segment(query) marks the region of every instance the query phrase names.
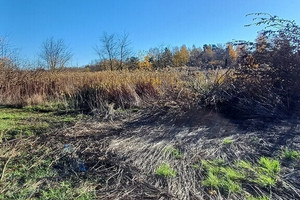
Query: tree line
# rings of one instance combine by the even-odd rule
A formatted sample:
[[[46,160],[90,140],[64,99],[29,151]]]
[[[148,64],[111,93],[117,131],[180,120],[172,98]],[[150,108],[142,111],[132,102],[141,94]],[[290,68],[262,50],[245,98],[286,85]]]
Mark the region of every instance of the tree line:
[[[219,44],[206,44],[201,47],[197,46],[187,47],[185,44],[180,47],[169,47],[163,46],[152,48],[147,51],[138,53],[138,55],[134,55],[128,33],[116,34],[103,33],[99,40],[99,44],[93,49],[99,58],[93,63],[85,66],[85,69],[91,71],[133,69],[160,69],[168,67],[179,67],[183,66],[196,67],[200,69],[206,69],[229,68],[236,65],[243,65],[248,62],[254,67],[256,63],[268,60],[268,65],[270,65],[270,59],[274,58],[273,53],[279,49],[283,44],[287,45],[297,43],[298,32],[288,38],[282,38],[293,31],[298,30],[296,25],[291,23],[287,20],[282,19],[278,20],[273,16],[269,18],[265,17],[260,23],[254,25],[260,25],[264,23],[269,23],[276,19],[278,24],[285,25],[286,29],[277,29],[281,32],[262,31],[254,42],[244,42],[236,41],[235,43]],[[64,68],[68,66],[73,56],[70,48],[65,43],[63,39],[47,38],[42,44],[38,56],[38,67],[50,70],[55,70]],[[18,50],[11,45],[6,37],[0,37],[0,69],[12,69],[17,68],[20,64],[20,59],[18,59]],[[290,55],[294,55],[296,51],[286,47]],[[284,59],[279,53],[276,62],[279,63]],[[264,20],[270,20],[265,22]]]
[[[210,45],[206,44],[201,47],[196,47],[194,44],[190,49],[185,45],[178,47],[157,47],[149,49],[147,52],[142,52],[137,56],[133,56],[130,47],[130,42],[128,39],[128,33],[119,37],[114,34],[110,34],[104,33],[101,39],[101,45],[96,47],[96,51],[100,59],[95,63],[85,66],[88,69],[92,71],[111,70],[121,70],[125,68],[130,69],[160,69],[168,67],[179,67],[183,66],[196,67],[203,69],[207,69],[226,68],[235,63],[238,57],[240,46],[234,47],[233,43],[228,43],[225,45],[221,44],[217,44]]]
[[[112,70],[133,69],[159,69],[169,67],[175,67],[188,66],[202,68],[209,68],[213,69],[218,68],[226,68],[236,61],[238,54],[238,48],[235,48],[231,43],[212,45],[205,44],[202,48],[194,45],[190,48],[183,45],[180,47],[158,47],[149,49],[147,52],[140,52],[138,56],[134,55],[129,38],[129,34],[125,33],[121,35],[113,34],[103,33],[99,40],[99,44],[93,49],[98,56],[97,61],[92,64],[86,65],[85,68],[91,71]],[[51,37],[42,42],[38,56],[37,67],[49,70],[56,70],[64,68],[68,66],[73,56],[71,49],[66,45],[63,39],[56,39]],[[18,68],[20,64],[20,60],[18,57],[18,50],[10,45],[7,37],[0,37],[0,69],[14,69]]]

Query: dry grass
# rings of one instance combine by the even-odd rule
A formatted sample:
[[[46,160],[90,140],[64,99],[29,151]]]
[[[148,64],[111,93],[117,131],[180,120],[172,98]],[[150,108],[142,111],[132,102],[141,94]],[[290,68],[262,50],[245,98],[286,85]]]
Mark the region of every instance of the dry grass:
[[[3,104],[24,105],[33,104],[40,104],[43,102],[56,101],[60,101],[71,98],[83,88],[94,89],[92,88],[102,89],[109,94],[117,93],[121,91],[124,93],[126,92],[132,95],[135,93],[140,96],[151,95],[149,96],[164,95],[166,89],[172,89],[181,85],[177,74],[173,72],[160,72],[138,71],[131,72],[127,71],[118,71],[90,72],[57,72],[53,73],[45,71],[17,71],[1,71],[0,94],[0,103]]]
[[[210,88],[206,86],[212,83],[213,78],[209,79],[201,72],[192,72],[187,70],[165,69],[166,70],[154,71],[137,70],[133,71],[124,70],[120,71],[82,72],[74,72],[64,71],[50,72],[41,70],[27,71],[18,70],[2,71],[0,75],[0,104],[8,105],[17,105],[21,106],[28,105],[39,105],[51,102],[62,102],[77,109],[90,111],[96,108],[106,110],[109,104],[113,104],[116,107],[126,108],[145,105],[147,103],[175,101],[185,98],[184,102],[189,103],[186,98],[191,99],[199,92],[199,88]],[[214,72],[208,76],[213,77]]]

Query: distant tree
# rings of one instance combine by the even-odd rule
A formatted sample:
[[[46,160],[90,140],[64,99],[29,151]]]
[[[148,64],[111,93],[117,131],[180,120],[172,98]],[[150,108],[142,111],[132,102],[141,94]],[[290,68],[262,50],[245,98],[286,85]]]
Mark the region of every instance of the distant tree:
[[[127,59],[125,65],[126,65],[128,69],[132,70],[140,68],[139,67],[139,59],[136,57],[131,57]]]
[[[272,45],[273,47],[272,41],[269,40],[265,34],[261,33],[257,36],[257,37],[254,44],[253,45],[252,50],[253,48],[253,52],[252,55],[254,59],[255,57],[255,62],[257,63],[261,63],[270,64],[270,60]]]
[[[164,49],[161,45],[160,47],[157,47],[149,49],[148,54],[149,58],[149,62],[153,63],[152,64],[152,67],[156,69],[162,68],[164,67],[163,64],[162,56]]]
[[[186,46],[184,45],[182,46],[181,46],[180,50],[175,50],[174,57],[174,65],[177,67],[181,66],[186,65],[189,59],[189,52]]]
[[[226,54],[226,49],[225,51],[224,45],[220,44],[214,44],[210,46],[213,53],[212,55],[213,55],[211,59],[211,55],[207,56],[209,59],[208,58],[208,63],[209,67],[215,69],[219,68],[223,68],[224,66]],[[211,54],[209,46],[207,49],[207,54],[205,55]]]
[[[202,57],[202,63],[207,66],[209,62],[213,60],[214,53],[212,49],[212,46],[210,45],[204,45],[203,48],[204,51]]]
[[[123,35],[119,37],[118,48],[119,46],[119,65],[118,69],[121,70],[123,69],[123,64],[126,59],[128,59],[131,53],[131,51],[129,47],[130,46],[129,35],[128,33],[124,33]]]
[[[180,50],[182,62],[183,65],[186,65],[189,59],[189,52],[186,46],[184,45],[183,45]]]
[[[151,63],[149,55],[146,55],[142,61],[140,61],[138,65],[139,65],[139,68],[144,69],[149,69],[147,70],[152,69],[153,65],[153,63]]]
[[[214,53],[213,58],[215,60],[220,61],[224,61],[224,60],[226,56],[226,52],[225,48],[223,44],[215,44],[217,45],[212,45],[212,49]]]
[[[101,60],[106,60],[109,66],[110,70],[117,69],[121,70],[123,69],[124,61],[125,61],[130,57],[131,51],[130,46],[129,35],[126,33],[120,36],[113,34],[108,34],[105,31],[100,39],[101,45],[96,47],[95,50]]]
[[[111,71],[114,67],[113,64],[115,62],[112,62],[116,59],[117,55],[117,44],[114,33],[109,35],[108,33],[104,32],[101,38],[100,39],[101,45],[99,48],[97,45],[96,49],[95,49],[101,60],[108,60],[108,63]]]
[[[198,67],[200,67],[202,64],[201,55],[202,57],[202,49],[200,48],[196,48],[194,44],[192,48],[190,51],[190,55],[188,63],[189,66]]]
[[[11,46],[7,38],[8,37],[0,37],[0,69],[13,69],[17,67],[17,60],[18,62],[17,54],[17,50]]]
[[[43,42],[39,56],[45,63],[48,69],[53,70],[65,67],[66,63],[72,58],[72,54],[69,49],[65,44],[63,40],[62,39],[56,40],[52,37]]]
[[[237,58],[238,55],[233,46],[231,43],[229,43],[227,44],[226,53],[226,59],[225,63],[228,65],[234,64],[236,62]]]
[[[161,62],[163,67],[168,67],[168,66],[170,67],[174,65],[173,62],[173,57],[172,52],[168,49],[170,48],[165,48],[163,54],[162,52],[161,60],[162,58],[162,62]]]
[[[236,52],[238,57],[240,57],[246,54],[249,54],[248,46],[245,44],[239,44],[237,45],[236,46]]]
[[[181,65],[180,60],[180,51],[178,47],[175,47],[173,51],[174,53],[173,61],[175,66],[178,67]]]

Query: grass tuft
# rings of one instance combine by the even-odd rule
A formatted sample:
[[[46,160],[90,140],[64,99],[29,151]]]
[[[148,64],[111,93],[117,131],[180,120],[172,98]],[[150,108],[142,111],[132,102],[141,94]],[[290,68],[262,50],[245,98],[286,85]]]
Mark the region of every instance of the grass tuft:
[[[229,145],[233,143],[234,141],[232,139],[226,138],[224,139],[223,140],[223,144],[225,145]]]
[[[232,165],[230,165],[221,160],[210,160],[212,161],[203,160],[202,163],[203,168],[206,173],[206,176],[202,183],[203,186],[219,190],[222,194],[237,193],[242,192],[242,187],[243,183],[256,184],[261,187],[269,187],[273,186],[277,183],[278,175],[280,171],[280,164],[278,160],[269,158],[261,157],[257,164],[253,164],[249,162],[243,160],[236,162]]]
[[[260,196],[256,197],[252,196],[250,196],[245,199],[247,200],[270,200],[270,198],[265,196]]]
[[[282,158],[288,160],[298,160],[296,159],[300,160],[300,152],[293,150],[291,150],[287,148],[282,152]]]
[[[261,157],[259,163],[261,165],[261,169],[265,171],[268,174],[272,175],[276,174],[280,172],[280,164],[279,160],[267,158],[265,157]]]
[[[212,161],[202,161],[202,165],[203,165],[206,172],[207,172],[207,176],[202,182],[203,186],[208,187],[209,187],[223,191],[224,193],[233,192],[237,193],[241,191],[241,185],[239,180],[242,180],[246,177],[236,169],[225,165],[224,161],[220,160],[216,160]]]
[[[182,153],[177,149],[171,146],[166,148],[165,147],[165,151],[168,153],[172,156],[176,158],[176,159],[180,159],[182,157]]]
[[[169,164],[165,163],[164,163],[159,166],[158,167],[156,170],[156,174],[160,176],[167,177],[176,177],[177,173],[175,169],[174,171],[170,166]]]

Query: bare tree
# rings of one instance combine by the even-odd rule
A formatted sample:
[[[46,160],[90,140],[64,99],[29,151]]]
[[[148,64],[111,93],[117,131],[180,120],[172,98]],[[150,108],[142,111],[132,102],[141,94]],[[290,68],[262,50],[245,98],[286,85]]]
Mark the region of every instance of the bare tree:
[[[117,55],[117,43],[115,40],[115,35],[113,34],[108,35],[105,31],[100,39],[101,45],[100,47],[97,46],[95,50],[96,50],[96,52],[103,61],[108,60],[109,64],[111,70],[113,70],[114,60],[116,59]]]
[[[7,38],[8,37],[0,37],[0,69],[9,69],[16,68],[17,66],[18,57],[17,54],[17,49],[12,47],[9,42]]]
[[[65,44],[63,40],[62,39],[58,40],[56,40],[52,37],[43,42],[39,56],[45,63],[48,68],[48,69],[53,70],[65,67],[66,63],[72,58],[72,54],[69,49]]]
[[[130,57],[131,51],[129,47],[130,43],[128,37],[129,39],[129,34],[125,33],[121,36],[117,36],[114,34],[108,34],[105,31],[100,39],[101,45],[96,47],[95,50],[96,52],[99,56],[102,61],[107,61],[110,69],[112,70],[116,68],[122,71],[124,63],[127,58]]]
[[[129,34],[128,33],[124,33],[119,39],[119,47],[120,53],[119,51],[120,56],[119,61],[119,65],[118,69],[122,70],[123,68],[123,64],[126,59],[130,56],[131,52],[130,47],[129,49],[130,42],[128,38],[129,38]]]

